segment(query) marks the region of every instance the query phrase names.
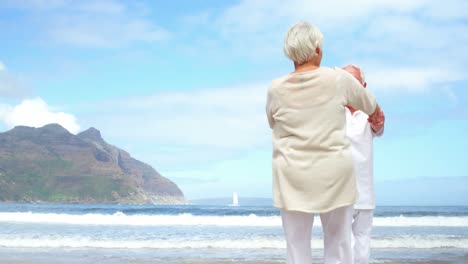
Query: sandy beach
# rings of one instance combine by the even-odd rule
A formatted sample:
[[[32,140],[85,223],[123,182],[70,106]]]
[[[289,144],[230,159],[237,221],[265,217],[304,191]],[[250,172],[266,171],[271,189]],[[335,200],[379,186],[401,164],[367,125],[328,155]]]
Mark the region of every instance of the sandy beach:
[[[87,264],[97,264],[95,263],[104,264],[128,264],[132,263],[139,264],[201,264],[203,263],[210,264],[283,264],[287,263],[284,260],[280,261],[261,261],[257,260],[253,261],[227,260],[199,259],[180,259],[176,260],[162,259],[115,259],[111,258],[104,260],[101,262],[97,262],[89,260],[89,262],[84,259],[79,260],[62,258],[58,259],[16,259],[0,257],[0,264],[70,264],[74,263]],[[375,261],[370,263],[389,264],[464,264],[468,262],[468,256],[464,256],[463,258],[447,260],[425,260],[417,261],[411,260],[389,261]],[[312,262],[312,264],[318,264],[322,262]]]
[[[9,250],[5,249],[0,249],[0,264],[206,264],[286,264],[285,259],[272,259],[268,260],[254,259],[250,260],[238,259],[214,259],[209,257],[189,258],[157,258],[158,253],[155,251],[151,254],[131,251],[109,250],[100,251],[92,250],[59,250],[45,251],[41,250],[29,251],[18,249]],[[463,253],[459,254],[444,253],[435,255],[432,259],[421,260],[410,258],[408,259],[400,258],[392,260],[378,259],[374,259],[371,263],[380,264],[461,264],[468,263],[468,253]],[[323,263],[317,256],[311,263],[313,264]]]

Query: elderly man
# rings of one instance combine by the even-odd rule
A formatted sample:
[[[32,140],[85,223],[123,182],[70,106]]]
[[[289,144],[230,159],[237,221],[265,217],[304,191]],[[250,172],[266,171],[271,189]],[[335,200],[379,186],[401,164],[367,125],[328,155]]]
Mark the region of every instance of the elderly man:
[[[362,111],[370,116],[370,120],[374,120],[380,111],[375,97],[348,73],[340,68],[321,67],[323,36],[319,29],[305,22],[301,22],[291,27],[285,36],[284,51],[286,55],[294,64],[294,71],[274,80],[269,87],[266,108],[267,117],[272,133],[273,154],[272,159],[273,193],[274,206],[280,208],[283,226],[287,244],[287,264],[311,264],[311,233],[315,213],[320,215],[324,234],[324,264],[352,264],[351,235],[351,226],[353,206],[357,199],[356,179],[354,173],[352,155],[349,141],[346,137],[345,120],[345,109],[347,105]]]
[[[347,105],[346,112],[346,134],[351,143],[351,147],[353,156],[355,173],[357,180],[358,200],[354,205],[352,229],[354,245],[353,256],[355,264],[368,264],[370,252],[370,237],[372,225],[373,213],[375,206],[373,179],[373,138],[381,136],[384,131],[384,125],[385,117],[382,111],[379,112],[376,119],[369,123],[367,114]],[[358,67],[354,65],[348,65],[342,68],[350,73],[366,88],[367,87],[362,70]]]

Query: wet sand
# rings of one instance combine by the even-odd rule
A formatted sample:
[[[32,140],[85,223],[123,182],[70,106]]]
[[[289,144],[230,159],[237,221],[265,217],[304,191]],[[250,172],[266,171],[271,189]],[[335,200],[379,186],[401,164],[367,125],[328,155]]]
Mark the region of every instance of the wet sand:
[[[177,252],[171,257],[160,258],[161,256],[160,252],[156,250],[143,251],[135,251],[112,249],[108,250],[64,249],[45,250],[37,249],[14,249],[0,248],[0,264],[285,264],[286,260],[282,256],[276,259],[272,258],[268,260],[254,259],[246,259],[239,255],[238,259],[219,258],[215,259],[209,254],[202,253],[196,257],[192,258],[181,258]],[[391,259],[375,259],[370,262],[374,264],[464,264],[468,263],[468,253],[460,251],[454,253],[447,250],[443,250],[431,255],[425,255],[422,260],[416,255],[406,251],[395,252],[395,258]],[[324,263],[318,256],[310,264],[315,264]],[[409,258],[405,258],[402,254],[406,254]]]
[[[239,260],[224,260],[202,259],[138,259],[110,258],[98,260],[93,258],[89,259],[71,259],[60,257],[57,259],[51,259],[33,258],[29,259],[13,258],[8,258],[0,257],[0,264],[79,264],[131,264],[129,263],[141,264],[215,264],[286,264],[285,260],[266,260],[268,261],[254,260],[247,261]],[[376,264],[464,264],[468,263],[468,255],[462,258],[449,260],[420,260],[422,261],[408,260],[388,261],[382,260],[370,262]],[[319,264],[320,262],[313,261],[311,264]]]

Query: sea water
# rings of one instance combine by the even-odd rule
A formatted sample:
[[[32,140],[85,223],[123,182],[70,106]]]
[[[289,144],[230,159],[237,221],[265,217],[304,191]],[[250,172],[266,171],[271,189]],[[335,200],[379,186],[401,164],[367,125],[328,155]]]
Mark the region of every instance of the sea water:
[[[106,258],[122,260],[122,263],[133,263],[127,259],[139,259],[180,260],[195,259],[228,260],[234,263],[244,261],[283,261],[286,256],[286,247],[278,209],[266,206],[229,206],[187,205],[180,206],[134,205],[13,204],[4,202],[0,207],[0,254],[18,260],[41,256],[50,257],[52,253],[63,257],[68,254],[95,259],[99,262]],[[376,207],[372,237],[372,262],[408,260],[444,260],[450,258],[462,260],[467,259],[468,245],[468,207]],[[313,258],[318,262],[323,254],[323,245],[320,218],[316,216],[312,233]]]

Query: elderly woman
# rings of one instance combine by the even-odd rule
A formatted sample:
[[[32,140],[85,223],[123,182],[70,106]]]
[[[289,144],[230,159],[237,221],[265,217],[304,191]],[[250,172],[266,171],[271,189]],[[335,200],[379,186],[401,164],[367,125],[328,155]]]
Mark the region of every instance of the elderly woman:
[[[280,209],[287,244],[288,264],[311,264],[311,232],[315,213],[320,215],[324,236],[324,260],[326,264],[337,263],[352,264],[351,237],[352,206],[357,198],[356,182],[354,174],[350,145],[345,133],[345,106],[348,105],[369,115],[372,121],[380,110],[374,97],[350,74],[339,68],[320,67],[322,56],[322,42],[323,36],[319,29],[307,23],[302,22],[291,27],[285,36],[284,52],[294,63],[295,71],[273,81],[269,89],[266,108],[269,124],[273,131],[273,160],[272,164],[274,205]]]

